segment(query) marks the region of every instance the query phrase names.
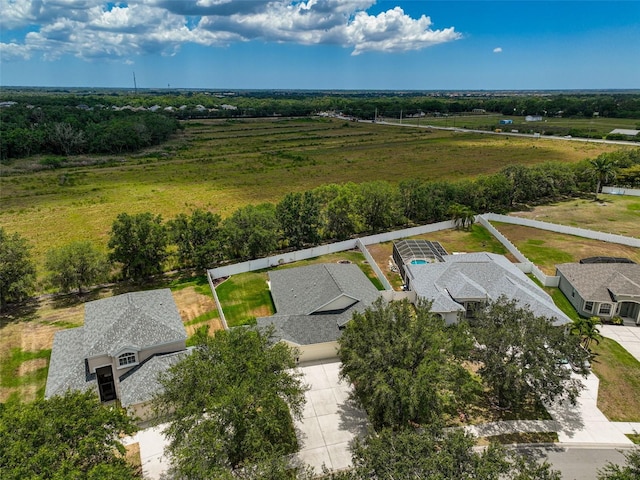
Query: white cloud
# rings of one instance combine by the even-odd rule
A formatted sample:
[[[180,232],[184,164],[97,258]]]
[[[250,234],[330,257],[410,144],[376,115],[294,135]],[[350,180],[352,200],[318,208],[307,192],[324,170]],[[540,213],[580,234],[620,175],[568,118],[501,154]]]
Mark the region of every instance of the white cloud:
[[[493,53],[502,53],[502,51],[503,51],[501,47],[497,47],[493,49]]]
[[[23,40],[3,45],[3,52],[9,52],[5,58],[24,58],[37,53],[48,59],[54,59],[66,54],[88,59],[106,57],[127,57],[148,53],[176,54],[182,44],[193,43],[210,46],[223,46],[234,42],[258,39],[268,42],[284,42],[308,45],[325,44],[339,45],[351,49],[353,55],[374,51],[393,52],[416,50],[462,38],[452,27],[434,31],[430,17],[411,18],[399,6],[372,16],[367,11],[376,0],[194,0],[141,0],[109,4],[100,0],[0,0],[3,13],[0,26],[9,30],[31,27]]]

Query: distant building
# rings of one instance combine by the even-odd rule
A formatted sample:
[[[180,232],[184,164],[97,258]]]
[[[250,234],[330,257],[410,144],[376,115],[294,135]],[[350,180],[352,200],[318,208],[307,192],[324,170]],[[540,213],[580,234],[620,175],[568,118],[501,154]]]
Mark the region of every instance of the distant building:
[[[640,132],[640,130],[630,129],[615,129],[610,132],[610,134],[616,134],[630,136],[637,136]]]
[[[539,115],[528,115],[525,117],[525,121],[529,122],[533,122],[542,121],[543,119],[543,117]]]
[[[472,110],[472,113],[477,114],[485,114],[486,112],[486,110],[484,109],[476,108]]]
[[[503,125],[512,124],[513,122],[513,120],[509,119],[501,119],[499,122],[499,124]]]

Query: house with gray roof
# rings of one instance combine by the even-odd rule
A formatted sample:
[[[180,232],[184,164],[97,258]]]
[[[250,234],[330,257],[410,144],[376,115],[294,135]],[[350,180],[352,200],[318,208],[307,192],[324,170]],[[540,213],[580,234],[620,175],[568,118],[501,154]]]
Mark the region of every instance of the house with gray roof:
[[[180,315],[170,289],[156,290],[130,293],[85,303],[85,326],[57,332],[54,338],[45,393],[45,398],[64,393],[68,390],[95,390],[103,402],[119,400],[122,406],[131,409],[138,415],[140,407],[149,401],[159,386],[157,382],[158,373],[165,370],[188,353],[185,342],[187,337]]]
[[[269,271],[269,285],[276,312],[274,316],[257,318],[258,327],[274,326],[276,338],[297,347],[300,352],[298,360],[302,362],[336,357],[337,343],[342,329],[351,318],[354,312],[362,312],[379,297],[380,293],[356,264],[320,264],[294,268]]]
[[[586,317],[597,316],[603,319],[611,319],[617,316],[639,325],[640,321],[640,265],[632,263],[565,263],[556,266],[556,273],[559,278],[559,287],[575,308],[579,314]]]
[[[483,252],[454,255],[443,255],[441,263],[411,264],[405,265],[407,274],[406,283],[408,288],[416,292],[418,297],[432,302],[431,310],[439,314],[450,324],[457,321],[459,317],[473,317],[475,311],[491,301],[495,301],[502,296],[516,300],[520,305],[527,306],[538,316],[543,316],[554,319],[554,324],[563,325],[571,321],[554,303],[550,296],[540,288],[519,269],[502,255]]]

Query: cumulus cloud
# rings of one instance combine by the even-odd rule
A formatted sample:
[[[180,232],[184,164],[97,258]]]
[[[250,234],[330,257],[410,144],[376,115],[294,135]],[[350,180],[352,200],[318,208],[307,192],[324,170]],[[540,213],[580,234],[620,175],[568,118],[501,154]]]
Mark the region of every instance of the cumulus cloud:
[[[12,32],[28,26],[30,30],[21,41],[2,45],[3,52],[8,52],[6,58],[27,58],[36,53],[50,60],[68,54],[87,59],[105,57],[128,57],[148,53],[174,54],[183,44],[194,43],[209,46],[222,46],[241,41],[261,40],[267,42],[286,42],[306,45],[331,44],[351,49],[353,56],[372,51],[393,52],[416,50],[459,39],[461,35],[452,27],[436,30],[429,16],[413,18],[398,6],[373,16],[367,12],[375,0],[150,0],[108,3],[100,0],[0,0],[3,13],[0,26]]]
[[[502,53],[502,51],[503,51],[501,47],[497,47],[493,49],[493,53]]]

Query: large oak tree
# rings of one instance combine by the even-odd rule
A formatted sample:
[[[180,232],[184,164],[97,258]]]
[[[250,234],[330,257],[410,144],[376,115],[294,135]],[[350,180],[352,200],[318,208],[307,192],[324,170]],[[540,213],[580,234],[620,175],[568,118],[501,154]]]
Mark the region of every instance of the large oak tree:
[[[456,325],[447,326],[440,316],[431,312],[429,303],[420,303],[415,307],[407,301],[387,303],[379,299],[374,305],[363,313],[355,313],[339,340],[339,356],[342,362],[341,375],[349,380],[354,386],[354,396],[367,413],[376,430],[384,427],[403,428],[409,425],[440,423],[444,414],[454,415],[461,406],[477,393],[479,385],[461,365],[459,359],[467,355],[470,344],[465,335]]]
[[[489,388],[497,406],[504,408],[516,408],[529,401],[536,400],[550,402],[561,398],[574,402],[582,387],[582,383],[572,375],[572,369],[567,367],[570,362],[583,376],[588,373],[585,363],[588,353],[581,346],[579,337],[568,332],[569,327],[555,326],[552,318],[535,315],[528,306],[522,306],[515,301],[502,297],[476,313],[476,317],[470,321],[471,331],[478,343],[471,357],[482,365],[478,371],[483,381]]]
[[[228,331],[217,331],[213,337],[199,332],[196,346],[191,354],[159,378],[164,390],[154,400],[157,413],[170,424],[164,431],[170,441],[166,451],[170,454],[174,470],[180,478],[199,479],[236,477],[256,470],[277,466],[277,459],[297,451],[298,445],[292,417],[300,417],[305,399],[303,385],[299,374],[292,370],[295,366],[294,350],[282,342],[273,343],[270,333],[248,328],[239,328]]]
[[[29,403],[10,402],[0,406],[0,476],[3,480],[44,479],[96,479],[129,479],[140,478],[140,472],[124,460],[125,449],[121,442],[121,436],[135,433],[136,426],[125,411],[114,406],[104,406],[93,392],[68,392],[67,394]]]

